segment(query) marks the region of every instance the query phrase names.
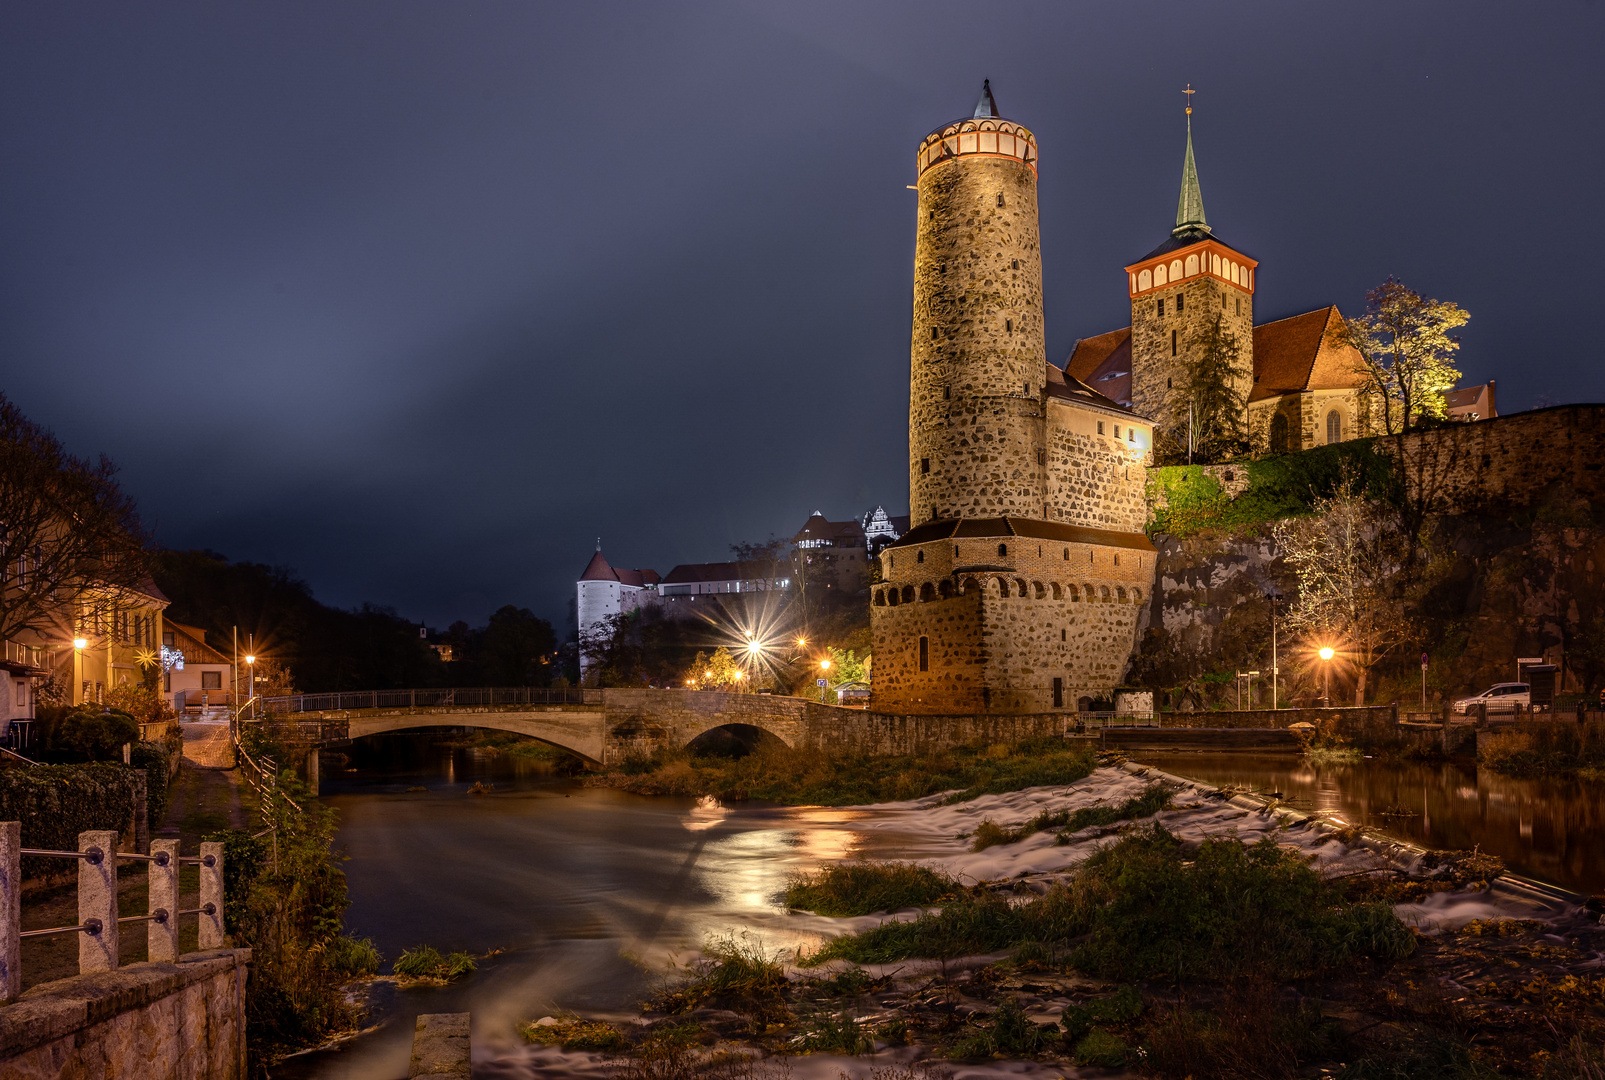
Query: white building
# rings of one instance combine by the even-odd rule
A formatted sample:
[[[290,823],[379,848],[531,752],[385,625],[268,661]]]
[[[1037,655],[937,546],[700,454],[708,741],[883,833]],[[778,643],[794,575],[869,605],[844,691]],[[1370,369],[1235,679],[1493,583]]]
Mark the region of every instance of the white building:
[[[582,684],[586,684],[595,660],[585,652],[584,645],[588,637],[606,618],[627,613],[656,602],[660,578],[656,571],[649,569],[625,569],[612,567],[602,554],[599,545],[577,584],[576,620],[581,646],[579,658]]]

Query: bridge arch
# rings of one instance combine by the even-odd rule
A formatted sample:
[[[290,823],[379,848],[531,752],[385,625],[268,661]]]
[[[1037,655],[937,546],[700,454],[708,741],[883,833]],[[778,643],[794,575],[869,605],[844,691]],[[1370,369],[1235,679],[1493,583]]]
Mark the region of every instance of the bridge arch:
[[[765,727],[743,723],[734,722],[712,726],[685,742],[685,748],[696,754],[704,754],[740,758],[765,746],[789,746],[785,739]]]
[[[392,732],[448,727],[476,727],[524,735],[573,754],[592,764],[602,764],[606,739],[601,711],[554,710],[506,712],[451,709],[419,710],[384,710],[365,715],[352,715],[347,722],[347,737],[354,739]]]

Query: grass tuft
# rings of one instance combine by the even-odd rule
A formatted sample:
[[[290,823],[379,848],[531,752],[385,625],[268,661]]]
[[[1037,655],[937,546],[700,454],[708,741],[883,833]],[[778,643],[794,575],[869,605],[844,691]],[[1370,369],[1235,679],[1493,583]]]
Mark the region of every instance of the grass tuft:
[[[790,1021],[790,1013],[783,999],[790,983],[779,960],[743,935],[708,938],[704,946],[702,957],[688,968],[686,977],[679,983],[660,992],[651,1003],[651,1008],[670,1013],[684,1013],[703,1006],[712,1005],[748,1015],[760,1028]]]
[[[333,940],[326,949],[329,966],[341,975],[353,977],[377,974],[383,962],[383,957],[371,939],[341,935]]]
[[[830,917],[849,917],[932,904],[959,891],[962,887],[945,873],[917,864],[898,862],[866,862],[836,863],[810,875],[795,877],[787,886],[784,896],[786,906]]]
[[[580,1050],[613,1051],[625,1048],[629,1044],[619,1030],[606,1022],[567,1017],[554,1024],[527,1023],[518,1030],[527,1043],[558,1045],[564,1051]]]
[[[478,969],[475,960],[466,952],[454,952],[444,955],[431,946],[424,945],[404,951],[393,964],[393,972],[398,975],[419,979],[452,982]]]

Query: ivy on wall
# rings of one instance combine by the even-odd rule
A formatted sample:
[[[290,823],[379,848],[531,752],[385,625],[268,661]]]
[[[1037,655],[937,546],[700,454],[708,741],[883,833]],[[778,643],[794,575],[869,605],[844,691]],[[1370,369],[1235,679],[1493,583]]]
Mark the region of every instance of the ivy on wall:
[[[1378,451],[1373,439],[1346,442],[1273,457],[1235,462],[1227,466],[1170,466],[1150,469],[1147,494],[1151,517],[1146,532],[1184,537],[1203,529],[1249,528],[1312,512],[1319,500],[1331,497],[1347,475],[1366,497],[1396,505],[1402,504],[1405,489],[1391,456]],[[1233,499],[1215,476],[1231,469],[1247,478],[1247,487]]]

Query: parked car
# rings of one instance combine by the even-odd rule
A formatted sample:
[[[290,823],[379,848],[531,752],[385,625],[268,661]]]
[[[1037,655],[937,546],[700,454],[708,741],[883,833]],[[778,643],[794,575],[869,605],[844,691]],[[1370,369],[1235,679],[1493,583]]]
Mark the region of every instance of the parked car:
[[[1452,707],[1456,713],[1465,714],[1480,705],[1486,705],[1488,713],[1505,712],[1514,712],[1518,706],[1525,707],[1530,706],[1530,684],[1518,682],[1496,684],[1481,694],[1455,701]]]

